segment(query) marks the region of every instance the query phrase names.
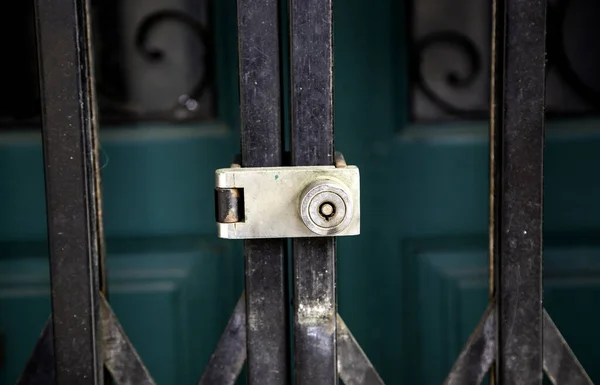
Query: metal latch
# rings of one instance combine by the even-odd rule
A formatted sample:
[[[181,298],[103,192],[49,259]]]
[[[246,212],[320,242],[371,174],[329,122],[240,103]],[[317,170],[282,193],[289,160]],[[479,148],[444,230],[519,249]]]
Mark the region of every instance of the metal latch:
[[[216,213],[219,237],[231,239],[281,238],[358,235],[360,231],[360,182],[359,169],[355,166],[347,166],[342,156],[336,153],[336,166],[313,166],[242,168],[236,163],[229,168],[216,170],[216,187],[215,191]]]

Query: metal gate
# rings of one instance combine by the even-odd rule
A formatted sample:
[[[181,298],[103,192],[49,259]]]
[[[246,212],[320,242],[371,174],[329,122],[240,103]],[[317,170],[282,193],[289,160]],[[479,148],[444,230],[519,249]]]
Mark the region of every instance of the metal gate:
[[[106,284],[93,69],[88,0],[35,0],[43,118],[43,136],[52,296],[52,314],[17,384],[100,384],[112,378],[119,385],[155,384],[111,308]],[[546,0],[494,0],[493,19],[490,136],[490,300],[488,308],[447,377],[445,384],[480,384],[489,372],[492,384],[542,384],[543,371],[554,384],[592,384],[542,304],[542,238]],[[245,240],[246,287],[204,373],[198,384],[234,384],[246,361],[250,385],[294,384],[336,384],[339,378],[346,384],[384,384],[337,312],[335,237],[293,238],[293,349],[288,311],[286,238]],[[291,76],[291,155],[283,152],[284,125],[279,6],[277,0],[238,0],[239,75],[242,130],[240,166],[251,168],[291,166],[346,166],[342,158],[334,158],[332,0],[290,0]]]

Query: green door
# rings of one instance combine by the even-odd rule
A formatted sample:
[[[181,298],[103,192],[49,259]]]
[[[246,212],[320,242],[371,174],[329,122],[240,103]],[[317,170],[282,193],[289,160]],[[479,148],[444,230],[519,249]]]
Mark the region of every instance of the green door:
[[[338,255],[339,312],[387,384],[440,384],[485,309],[488,299],[488,126],[486,118],[424,124],[411,119],[410,38],[407,8],[392,0],[370,2],[348,0],[335,2],[335,114],[336,146],[350,163],[360,166],[362,183],[362,235],[340,239]],[[108,251],[110,301],[136,348],[159,384],[194,384],[199,378],[243,288],[243,260],[240,243],[216,239],[212,195],[215,169],[228,165],[238,148],[235,0],[214,2],[218,111],[216,120],[199,124],[152,123],[116,127],[104,125],[101,132],[105,223]],[[600,336],[594,327],[600,320],[600,312],[594,311],[595,298],[600,298],[600,251],[596,235],[600,230],[600,183],[592,173],[600,163],[600,132],[594,119],[553,120],[548,126],[545,172],[545,219],[544,304],[594,381],[600,381],[600,369],[594,364],[600,357],[592,345]],[[4,361],[0,367],[0,384],[14,384],[50,312],[48,267],[45,240],[45,208],[40,137],[33,129],[0,132],[0,328],[4,341]]]

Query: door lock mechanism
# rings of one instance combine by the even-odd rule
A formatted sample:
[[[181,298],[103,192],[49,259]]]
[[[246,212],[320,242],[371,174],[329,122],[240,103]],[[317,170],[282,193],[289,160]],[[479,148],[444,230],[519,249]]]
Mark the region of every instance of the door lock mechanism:
[[[307,166],[285,167],[243,168],[236,164],[229,168],[217,170],[215,194],[217,224],[219,237],[233,239],[284,238],[358,235],[360,231],[360,184],[359,169],[355,166],[347,166],[341,156],[336,156],[336,166]]]

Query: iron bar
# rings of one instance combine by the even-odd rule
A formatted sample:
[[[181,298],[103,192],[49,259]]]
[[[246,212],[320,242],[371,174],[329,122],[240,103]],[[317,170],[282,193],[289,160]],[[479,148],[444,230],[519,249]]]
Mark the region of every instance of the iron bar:
[[[241,113],[242,167],[282,166],[283,158],[282,103],[280,40],[280,2],[276,0],[238,0],[237,7],[239,54],[239,72]],[[288,307],[286,242],[282,239],[266,239],[262,240],[246,240],[244,248],[245,257],[247,333],[248,379],[250,385],[260,384],[264,385],[287,384],[290,378],[289,361]]]
[[[492,17],[491,58],[490,62],[491,70],[490,78],[489,153],[489,206],[488,229],[488,289],[490,303],[495,300],[496,292],[496,270],[499,249],[498,242],[499,197],[500,192],[499,167],[500,145],[498,132],[502,123],[502,88],[498,82],[503,82],[504,50],[504,17],[498,13],[504,11],[500,3],[505,0],[492,0]],[[489,369],[489,385],[497,385],[496,376],[497,366],[494,361]]]
[[[55,384],[54,353],[53,348],[52,318],[50,317],[45,326],[22,373],[16,384],[19,385],[51,385]]]
[[[499,384],[542,384],[542,367],[543,343],[542,310],[542,225],[543,159],[544,137],[546,0],[498,0],[494,3],[496,23],[504,26],[503,33],[497,34],[495,43],[501,52],[495,59],[501,65],[497,68],[493,91],[498,97],[498,114],[494,115],[492,135],[496,135],[499,150],[496,156],[499,180],[497,230],[498,252],[496,289],[498,322],[498,365],[495,373]]]
[[[290,0],[291,54],[291,78],[292,132],[291,136],[292,164],[297,166],[314,165],[332,165],[334,161],[333,114],[332,0]],[[295,381],[296,385],[337,384],[336,322],[337,304],[335,283],[336,269],[335,238],[293,239],[294,312],[294,339]]]
[[[543,364],[545,372],[552,383],[556,385],[592,385],[593,383],[581,365],[554,323],[546,311],[544,310],[543,316],[544,328],[544,345]]]
[[[117,385],[156,385],[150,374],[124,331],[117,318],[106,299],[102,295],[100,300],[101,310],[101,325],[104,356],[104,363],[111,375]]]
[[[337,347],[339,376],[345,385],[384,385],[383,381],[354,337],[338,313],[337,318]]]
[[[443,385],[479,385],[489,370],[496,356],[496,312],[495,305],[492,303],[487,309],[475,330],[469,339],[466,345],[463,349],[445,381]]]
[[[210,385],[214,384],[225,385],[234,385],[243,367],[246,357],[246,321],[245,296],[242,295],[215,350],[200,380],[198,385]]]
[[[35,4],[43,127],[42,131],[44,154],[52,299],[54,350],[56,382],[60,384],[103,384],[102,361],[98,343],[99,327],[99,265],[97,181],[95,150],[95,116],[88,1],[84,0],[63,1],[47,0],[36,0]]]

